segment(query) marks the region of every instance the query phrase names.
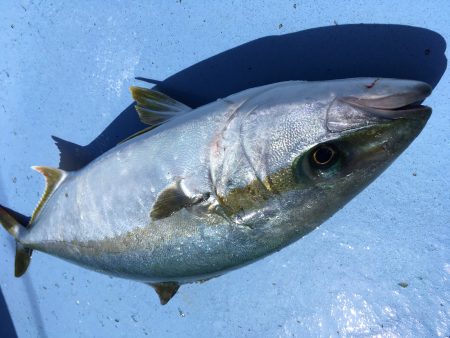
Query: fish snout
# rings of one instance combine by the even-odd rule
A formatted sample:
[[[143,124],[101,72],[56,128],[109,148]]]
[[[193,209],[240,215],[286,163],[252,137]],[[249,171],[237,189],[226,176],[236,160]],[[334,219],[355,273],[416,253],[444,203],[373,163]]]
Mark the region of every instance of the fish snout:
[[[362,127],[369,124],[374,124],[402,118],[411,119],[420,119],[426,122],[430,116],[432,110],[430,107],[420,104],[432,93],[432,87],[426,83],[418,81],[408,80],[386,79],[373,79],[372,82],[366,81],[359,92],[353,94],[337,97],[331,105],[327,115],[327,125],[331,132],[340,131]]]

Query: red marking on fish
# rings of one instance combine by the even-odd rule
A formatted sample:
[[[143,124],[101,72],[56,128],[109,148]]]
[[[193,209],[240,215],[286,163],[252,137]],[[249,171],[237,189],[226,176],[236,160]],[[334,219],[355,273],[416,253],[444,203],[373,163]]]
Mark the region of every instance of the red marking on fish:
[[[367,85],[366,84],[366,88],[371,89],[376,83],[376,82],[380,80],[378,77],[377,79],[376,79],[371,83]]]

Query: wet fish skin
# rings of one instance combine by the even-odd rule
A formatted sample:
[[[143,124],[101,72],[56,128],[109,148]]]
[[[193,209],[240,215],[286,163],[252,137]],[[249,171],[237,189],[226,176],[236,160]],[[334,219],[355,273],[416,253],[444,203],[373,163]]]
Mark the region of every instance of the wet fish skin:
[[[389,79],[360,78],[317,82],[290,81],[250,89],[176,116],[154,129],[120,144],[79,171],[65,173],[29,227],[15,232],[16,240],[27,249],[39,250],[100,272],[149,283],[185,283],[212,278],[261,258],[297,240],[321,224],[376,178],[412,141],[420,133],[431,113],[431,108],[420,106],[403,107],[422,100],[431,93],[431,88],[423,82]],[[317,156],[325,158],[334,152],[333,164],[313,163]]]

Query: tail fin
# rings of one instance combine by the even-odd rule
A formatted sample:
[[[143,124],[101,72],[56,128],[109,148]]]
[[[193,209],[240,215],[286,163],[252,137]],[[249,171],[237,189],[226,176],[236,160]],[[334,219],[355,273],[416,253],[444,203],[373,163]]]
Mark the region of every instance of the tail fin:
[[[23,233],[27,231],[26,227],[18,222],[15,218],[10,215],[4,208],[0,207],[0,222],[3,226],[16,240],[16,245],[15,268],[15,276],[18,277],[22,276],[26,271],[31,261],[32,249],[24,247],[19,241],[19,239]]]
[[[32,249],[24,247],[21,243],[17,242],[16,241],[16,246],[15,267],[15,277],[21,277],[26,272],[31,261],[32,251]]]

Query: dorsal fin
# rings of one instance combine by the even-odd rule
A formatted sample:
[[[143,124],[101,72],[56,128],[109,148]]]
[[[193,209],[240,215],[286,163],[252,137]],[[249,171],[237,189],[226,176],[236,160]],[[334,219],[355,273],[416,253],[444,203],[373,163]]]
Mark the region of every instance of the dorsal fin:
[[[159,125],[154,125],[156,126],[150,126],[143,129],[135,133],[118,143],[119,144],[121,144],[130,140],[147,132],[157,127]]]
[[[190,107],[160,92],[141,87],[131,86],[130,88],[133,98],[137,104],[135,107],[139,115],[141,122],[153,126],[163,123],[174,116],[193,110]]]
[[[64,179],[66,178],[67,174],[66,172],[60,169],[43,166],[34,166],[31,168],[44,175],[46,182],[46,187],[44,192],[40,200],[31,217],[29,224],[32,224],[35,220],[45,203],[52,194]]]

